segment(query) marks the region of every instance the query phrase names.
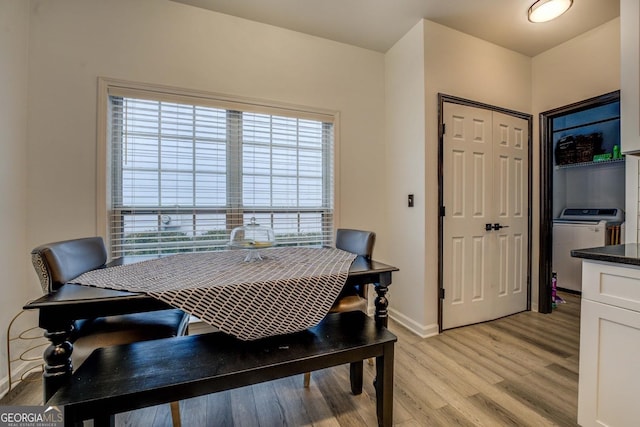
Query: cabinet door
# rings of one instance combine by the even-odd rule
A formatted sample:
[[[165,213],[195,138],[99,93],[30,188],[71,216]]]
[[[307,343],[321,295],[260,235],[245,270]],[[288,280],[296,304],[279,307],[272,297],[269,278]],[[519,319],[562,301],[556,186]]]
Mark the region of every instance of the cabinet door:
[[[580,368],[578,414],[578,422],[582,427],[599,426],[637,426],[640,419],[640,405],[638,399],[640,395],[640,364],[638,358],[640,351],[640,313],[584,299],[583,298],[581,314]]]
[[[621,35],[621,147],[623,153],[640,153],[640,66],[639,62],[640,56],[640,6],[638,0],[620,0]]]
[[[621,149],[624,154],[640,154],[640,5],[638,0],[620,0],[621,47]],[[638,208],[639,202],[638,192],[640,165],[636,156],[626,156],[626,179],[625,186],[626,190],[625,207],[626,217],[633,219],[638,217],[639,212]],[[640,241],[638,233],[638,221],[629,219],[626,223],[625,236],[625,241],[630,242]]]

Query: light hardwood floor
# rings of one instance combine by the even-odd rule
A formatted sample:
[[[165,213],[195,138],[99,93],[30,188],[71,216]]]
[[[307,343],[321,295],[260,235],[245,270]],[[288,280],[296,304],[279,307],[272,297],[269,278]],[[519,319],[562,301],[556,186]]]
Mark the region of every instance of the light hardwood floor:
[[[389,329],[399,337],[396,346],[394,399],[394,424],[398,426],[576,426],[577,400],[580,298],[573,295],[561,294],[568,303],[560,305],[551,315],[525,312],[490,322],[446,331],[438,336],[421,339],[392,321]],[[363,394],[355,397],[349,391],[348,369],[347,365],[313,372],[310,389],[302,388],[302,375],[187,400],[180,402],[183,426],[376,426],[373,380],[374,368],[365,363],[365,382]],[[117,426],[170,426],[170,410],[168,404],[117,415]],[[41,394],[41,385],[37,383],[15,391],[3,399],[0,404],[37,404]]]

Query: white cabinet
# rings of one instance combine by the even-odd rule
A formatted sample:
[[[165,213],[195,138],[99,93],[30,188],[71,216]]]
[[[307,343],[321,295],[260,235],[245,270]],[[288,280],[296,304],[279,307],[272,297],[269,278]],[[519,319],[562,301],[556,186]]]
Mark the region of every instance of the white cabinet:
[[[640,392],[640,362],[638,358],[640,351],[640,313],[583,299],[581,318],[581,329],[590,332],[581,334],[578,421],[582,427],[599,426],[637,426],[640,419],[640,406],[638,399]]]
[[[630,426],[638,426],[640,415],[640,267],[583,260],[583,287],[581,317],[578,422],[582,427],[599,426],[621,427]]]
[[[621,48],[621,150],[623,154],[640,154],[640,2],[636,0],[620,0]],[[640,165],[637,157],[627,155],[625,173],[625,208],[627,221],[626,226],[625,241],[631,242],[640,241],[638,230],[639,198],[638,194]]]
[[[621,35],[621,148],[623,153],[631,153],[640,154],[640,2],[636,0],[620,0]]]

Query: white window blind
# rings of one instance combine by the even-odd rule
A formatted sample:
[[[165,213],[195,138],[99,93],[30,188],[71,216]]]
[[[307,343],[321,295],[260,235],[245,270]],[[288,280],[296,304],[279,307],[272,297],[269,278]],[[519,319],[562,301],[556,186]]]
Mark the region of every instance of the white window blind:
[[[263,112],[254,105],[248,105],[244,112],[241,103],[234,102],[231,110],[227,101],[217,108],[214,100],[180,96],[179,102],[150,94],[144,98],[137,91],[135,97],[109,94],[109,147],[110,169],[108,221],[112,256],[217,250],[225,248],[233,228],[250,222],[253,216],[259,224],[274,228],[278,245],[317,245],[330,244],[333,236],[333,141],[334,127],[331,121],[317,120],[302,112],[297,118],[295,111],[288,110],[279,115],[274,107],[265,107]]]

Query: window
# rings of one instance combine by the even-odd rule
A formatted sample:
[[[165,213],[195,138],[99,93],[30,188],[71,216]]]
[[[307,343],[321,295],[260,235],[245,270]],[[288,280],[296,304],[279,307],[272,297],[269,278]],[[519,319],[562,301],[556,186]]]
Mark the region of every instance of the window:
[[[334,131],[333,116],[198,96],[152,91],[130,90],[108,86],[107,94],[108,113],[107,138],[107,181],[106,222],[112,256],[204,251],[226,248],[231,230],[256,218],[256,222],[274,228],[278,245],[330,245],[333,235],[333,161]]]

